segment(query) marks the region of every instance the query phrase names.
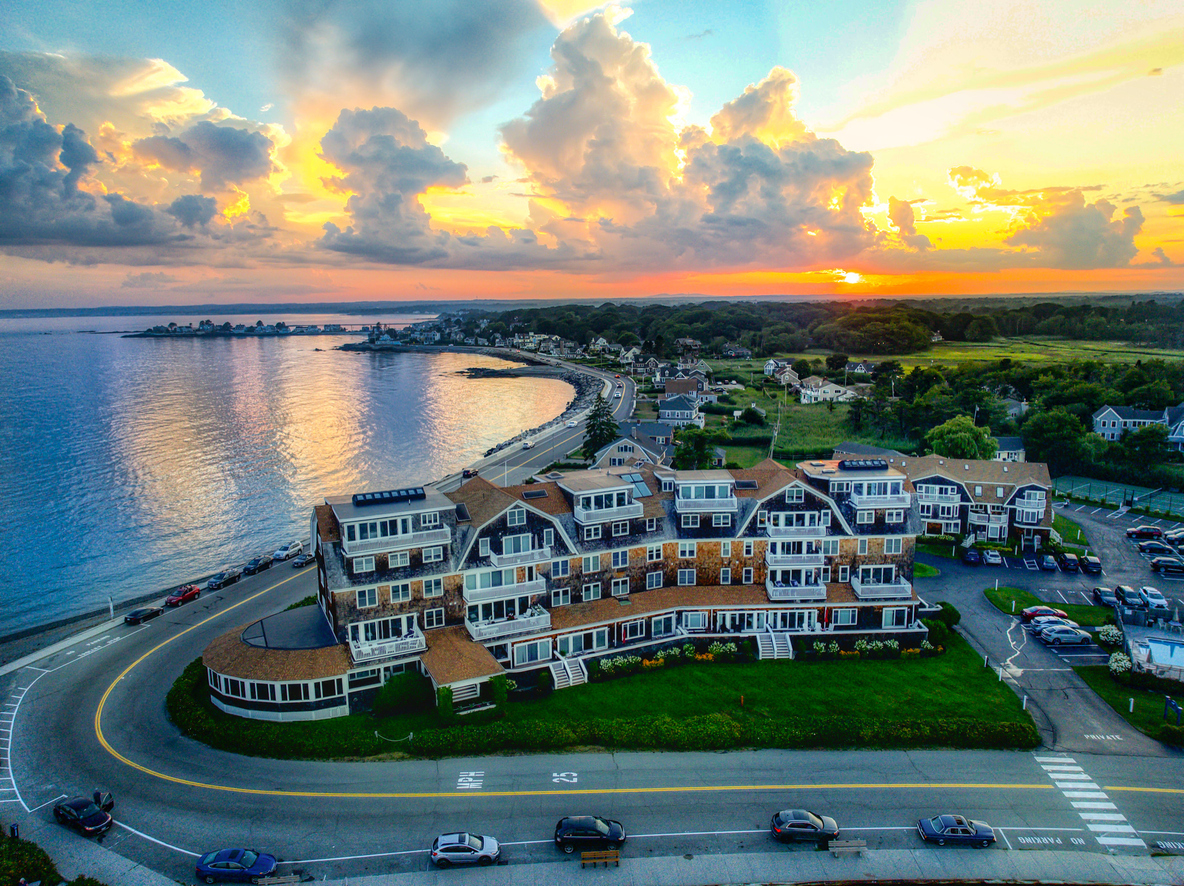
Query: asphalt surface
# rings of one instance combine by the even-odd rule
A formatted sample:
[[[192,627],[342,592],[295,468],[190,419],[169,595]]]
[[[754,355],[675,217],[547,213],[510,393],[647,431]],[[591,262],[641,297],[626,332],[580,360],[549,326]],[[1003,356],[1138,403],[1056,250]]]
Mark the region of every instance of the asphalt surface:
[[[951,600],[963,612],[963,631],[1018,693],[1027,696],[1047,745],[1034,753],[967,751],[740,751],[725,753],[584,753],[428,761],[322,763],[235,757],[180,737],[166,718],[163,699],[174,680],[216,634],[273,612],[314,591],[315,573],[282,564],[136,627],[107,623],[51,648],[36,660],[5,667],[0,684],[5,700],[0,717],[0,821],[20,821],[23,833],[68,853],[92,845],[52,823],[53,802],[100,787],[115,792],[117,827],[103,840],[103,858],[122,866],[119,882],[152,882],[153,871],[173,881],[193,882],[193,855],[221,846],[246,845],[277,853],[286,866],[321,878],[416,877],[428,870],[427,848],[435,834],[458,829],[493,834],[506,844],[506,866],[531,865],[539,878],[574,877],[579,865],[557,852],[549,837],[561,815],[592,812],[620,819],[631,835],[623,856],[646,863],[654,882],[715,882],[729,870],[768,883],[768,872],[788,862],[787,880],[811,872],[827,854],[775,844],[768,835],[769,816],[779,808],[802,806],[835,816],[847,837],[866,839],[871,857],[942,870],[954,858],[953,877],[974,868],[1007,878],[1019,870],[1006,853],[1041,849],[1051,871],[1076,870],[1082,857],[1109,872],[1114,859],[1151,860],[1152,853],[1184,854],[1184,757],[1133,731],[1079,682],[1062,653],[1045,648],[1018,629],[1017,620],[988,605],[981,589],[994,581],[1070,598],[1093,586],[1091,578],[1008,567],[971,567],[934,557],[942,575],[916,582],[922,597]],[[991,822],[1001,832],[998,845],[986,851],[921,846],[914,830],[917,818],[953,810]],[[1121,536],[1131,520],[1077,514],[1107,566],[1106,583],[1145,583],[1151,572]],[[501,867],[491,872],[449,873],[507,883]],[[1130,872],[1107,875],[1111,882],[1145,881]]]

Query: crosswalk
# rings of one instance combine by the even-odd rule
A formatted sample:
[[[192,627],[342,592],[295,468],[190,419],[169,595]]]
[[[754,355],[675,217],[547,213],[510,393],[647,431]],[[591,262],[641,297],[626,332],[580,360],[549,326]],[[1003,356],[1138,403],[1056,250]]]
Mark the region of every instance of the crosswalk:
[[[1147,848],[1145,843],[1105,793],[1073,758],[1061,755],[1036,755],[1035,759],[1077,812],[1099,844],[1104,847],[1124,847]]]
[[[19,681],[25,685],[14,685],[10,694],[0,705],[0,807],[13,803],[25,806],[13,777],[11,762],[12,732],[17,711],[27,691],[39,677],[39,673],[30,682]],[[27,668],[26,671],[39,671],[40,669]]]

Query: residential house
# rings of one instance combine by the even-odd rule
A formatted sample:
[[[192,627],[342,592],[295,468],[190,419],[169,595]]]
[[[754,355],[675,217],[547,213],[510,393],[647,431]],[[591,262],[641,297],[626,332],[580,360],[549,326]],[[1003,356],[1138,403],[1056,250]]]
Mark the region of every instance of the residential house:
[[[706,389],[706,381],[699,377],[694,376],[690,377],[679,377],[666,379],[664,385],[665,396],[668,398],[676,395],[685,394],[696,397]]]
[[[994,437],[997,447],[994,461],[1021,462],[1026,461],[1026,454],[1022,438],[1017,436]]]
[[[798,375],[790,366],[786,365],[777,368],[770,376],[779,384],[787,388],[791,387],[796,389],[800,386],[801,381]]]
[[[648,653],[675,643],[723,641],[751,642],[761,658],[787,657],[820,639],[850,650],[858,640],[891,639],[915,648],[926,635],[912,581],[914,542],[920,524],[908,479],[883,460],[812,461],[790,469],[769,459],[748,470],[679,471],[647,465],[549,475],[540,482],[502,489],[478,476],[448,494],[429,486],[328,498],[313,510],[310,542],[317,561],[317,603],[231,629],[208,645],[203,655],[213,704],[237,716],[274,720],[307,720],[341,716],[363,708],[387,678],[410,669],[427,675],[435,689],[447,688],[461,713],[489,702],[492,678],[506,674],[521,685],[533,685],[545,672],[558,690],[587,680],[587,663],[609,655]]]
[[[1009,418],[1018,418],[1028,411],[1029,405],[1026,399],[1021,401],[1011,397],[1005,397],[1000,400]]]
[[[639,431],[637,425],[633,424],[626,429],[622,426],[622,434],[595,454],[590,468],[610,468],[630,466],[640,467],[645,464],[660,466],[672,464],[674,449],[670,425],[659,425],[665,430],[664,443]]]
[[[753,355],[751,349],[732,343],[725,343],[721,350],[722,357],[729,359],[751,359]]]
[[[638,435],[647,437],[659,444],[673,446],[673,437],[674,431],[673,426],[654,421],[656,422],[622,422],[619,426],[621,434],[627,436],[633,436]]]
[[[675,340],[675,347],[679,354],[683,356],[688,356],[692,358],[697,358],[702,345],[700,341],[693,338],[679,338]]]
[[[1146,410],[1123,406],[1102,406],[1093,415],[1093,431],[1105,439],[1111,441],[1119,440],[1125,432],[1156,424],[1166,425],[1169,429],[1168,440],[1169,447],[1176,450],[1184,450],[1184,403],[1161,410]]]
[[[861,373],[871,375],[875,371],[877,364],[869,361],[849,361],[845,366],[846,373]]]
[[[818,376],[810,376],[800,382],[799,393],[801,403],[806,404],[831,401],[838,402],[848,402],[860,397],[859,389],[853,386],[842,386]]]
[[[639,348],[633,347],[622,352],[619,358],[619,362],[623,365],[631,365],[638,361],[641,356],[641,352]]]
[[[698,400],[688,395],[679,395],[658,401],[658,418],[660,423],[666,424],[676,427],[683,427],[687,425],[693,425],[700,428],[704,428],[705,418],[700,414]]]

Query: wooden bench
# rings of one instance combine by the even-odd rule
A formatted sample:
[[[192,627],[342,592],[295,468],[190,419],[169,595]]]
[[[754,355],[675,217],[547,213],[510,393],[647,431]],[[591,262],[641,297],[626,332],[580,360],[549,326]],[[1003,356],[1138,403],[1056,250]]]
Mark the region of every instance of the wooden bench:
[[[603,851],[587,851],[581,853],[581,869],[590,864],[595,866],[603,862],[607,868],[610,862],[619,868],[619,850],[605,850]]]
[[[858,839],[860,840],[831,841],[828,846],[832,856],[837,858],[841,855],[858,855],[862,857],[866,848],[866,840]]]

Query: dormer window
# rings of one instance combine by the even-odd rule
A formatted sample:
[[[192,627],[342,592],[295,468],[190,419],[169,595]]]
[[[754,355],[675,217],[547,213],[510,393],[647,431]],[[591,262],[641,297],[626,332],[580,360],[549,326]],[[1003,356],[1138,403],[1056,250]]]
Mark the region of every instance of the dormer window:
[[[514,507],[508,513],[508,526],[513,527],[522,526],[526,524],[526,513],[524,508],[518,507]]]
[[[440,515],[435,512],[429,512],[421,515],[420,519],[421,523],[421,528],[426,529],[432,529],[437,528],[440,524]]]

